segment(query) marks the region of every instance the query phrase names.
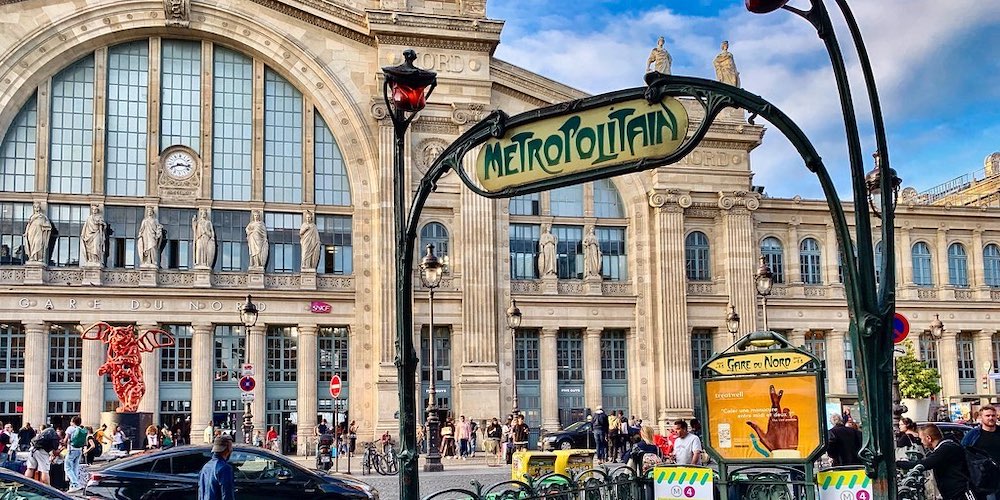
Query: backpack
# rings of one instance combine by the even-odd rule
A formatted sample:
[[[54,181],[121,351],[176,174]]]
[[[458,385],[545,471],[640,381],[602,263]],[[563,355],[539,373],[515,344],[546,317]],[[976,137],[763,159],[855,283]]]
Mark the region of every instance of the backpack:
[[[50,427],[41,432],[31,440],[31,445],[36,448],[47,452],[51,452],[57,448],[59,444],[59,438],[54,428]]]
[[[74,433],[70,439],[70,445],[75,448],[82,448],[86,445],[87,437],[87,430],[83,427],[77,427]]]
[[[966,461],[969,474],[969,484],[974,493],[984,495],[992,494],[1000,488],[1000,468],[985,451],[971,446],[964,447]]]

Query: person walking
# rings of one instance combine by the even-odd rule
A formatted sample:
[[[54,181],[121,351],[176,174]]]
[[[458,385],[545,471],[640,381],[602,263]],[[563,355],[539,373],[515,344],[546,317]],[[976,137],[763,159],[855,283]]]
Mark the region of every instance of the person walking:
[[[828,433],[828,438],[827,453],[833,462],[833,466],[844,466],[862,464],[858,455],[862,445],[862,435],[859,430],[846,426],[846,422],[843,421],[842,415],[832,414],[830,418],[833,426]]]
[[[687,423],[683,420],[678,420],[674,422],[674,429],[676,437],[673,443],[673,454],[676,464],[681,465],[699,465],[701,461],[702,444],[700,438],[696,435],[689,432]]]
[[[233,450],[233,441],[227,434],[215,438],[211,451],[213,456],[202,468],[199,476],[198,495],[198,500],[235,500],[235,487],[234,476],[232,467],[228,462]]]
[[[80,482],[80,471],[79,467],[83,454],[83,450],[87,443],[87,430],[81,426],[82,420],[80,416],[76,416],[71,419],[71,424],[66,431],[66,436],[64,444],[68,450],[67,456],[65,462],[65,473],[69,486],[68,492],[73,492],[81,490],[82,486]]]
[[[463,460],[467,459],[469,452],[469,447],[472,430],[471,424],[464,415],[461,415],[456,427],[456,437],[458,441],[460,458]]]
[[[530,429],[528,425],[524,421],[524,414],[518,414],[514,425],[511,430],[513,445],[515,451],[527,451]]]
[[[19,451],[27,451],[30,449],[32,440],[36,435],[36,431],[32,428],[30,423],[26,422],[22,428],[18,432],[18,443]]]
[[[975,500],[975,496],[970,490],[967,464],[964,451],[960,444],[950,439],[944,439],[939,427],[933,424],[927,424],[920,427],[919,432],[920,438],[924,447],[931,450],[923,459],[916,461],[900,460],[896,462],[898,468],[906,470],[911,469],[917,465],[921,465],[932,473],[943,500]]]
[[[996,407],[990,405],[986,405],[981,408],[979,412],[979,425],[967,433],[964,437],[961,444],[966,447],[975,448],[984,452],[995,462],[1000,464],[1000,432],[997,432],[997,425],[998,413]],[[996,500],[1000,499],[1000,490],[991,493],[987,496],[987,500]]]
[[[39,481],[49,485],[51,481],[50,477],[51,457],[52,452],[59,448],[59,440],[58,435],[53,427],[43,425],[41,432],[34,437],[30,442],[29,456],[25,476]]]
[[[609,428],[609,417],[604,411],[602,406],[598,405],[592,419],[592,428],[596,446],[596,457],[599,463],[604,463],[607,459],[607,439]]]

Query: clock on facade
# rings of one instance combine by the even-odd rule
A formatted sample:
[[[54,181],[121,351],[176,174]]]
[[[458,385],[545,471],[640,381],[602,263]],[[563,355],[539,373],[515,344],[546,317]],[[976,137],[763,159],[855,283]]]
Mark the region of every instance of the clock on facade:
[[[179,179],[189,177],[194,171],[196,167],[196,159],[191,153],[183,149],[177,149],[166,153],[164,157],[163,162],[164,169],[168,175]]]

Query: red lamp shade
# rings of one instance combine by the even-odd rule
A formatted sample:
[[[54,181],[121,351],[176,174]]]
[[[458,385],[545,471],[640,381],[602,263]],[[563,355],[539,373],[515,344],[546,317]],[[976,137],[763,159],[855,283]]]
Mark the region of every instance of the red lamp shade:
[[[790,0],[745,0],[746,8],[751,12],[759,14],[766,14],[782,8]]]
[[[426,103],[425,87],[409,87],[398,82],[393,82],[390,84],[391,90],[391,99],[393,106],[397,109],[407,112],[417,112],[421,110],[425,107]]]

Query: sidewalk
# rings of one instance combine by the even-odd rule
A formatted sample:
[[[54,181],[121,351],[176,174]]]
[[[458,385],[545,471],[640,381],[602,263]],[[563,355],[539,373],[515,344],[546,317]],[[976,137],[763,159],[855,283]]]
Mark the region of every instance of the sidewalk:
[[[486,463],[486,454],[481,452],[465,460],[448,458],[442,458],[442,463],[446,472],[450,470],[465,470],[489,468]],[[316,468],[316,459],[315,455],[309,456],[298,456],[288,455],[287,457],[299,464],[311,469]],[[360,474],[361,468],[361,456],[355,453],[350,460],[350,469],[353,474]],[[339,472],[345,472],[348,470],[348,458],[344,455],[339,457]],[[422,454],[419,458],[419,465],[421,472],[426,461],[426,455]],[[334,472],[338,470],[338,460],[336,456],[333,460],[333,466],[329,471]]]

